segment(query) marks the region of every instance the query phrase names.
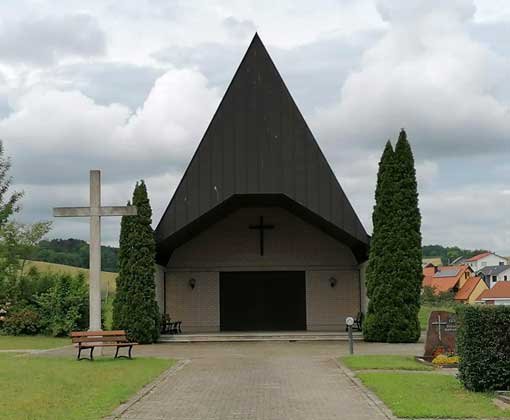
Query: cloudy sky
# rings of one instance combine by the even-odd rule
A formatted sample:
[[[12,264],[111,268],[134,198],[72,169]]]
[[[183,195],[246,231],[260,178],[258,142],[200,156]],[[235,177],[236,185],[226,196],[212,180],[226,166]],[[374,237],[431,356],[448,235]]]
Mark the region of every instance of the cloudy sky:
[[[51,220],[51,206],[88,204],[88,169],[99,168],[103,170],[103,205],[125,204],[137,179],[143,178],[148,182],[156,225],[255,31],[260,35],[367,230],[371,232],[371,214],[378,158],[387,139],[395,139],[401,126],[406,128],[414,150],[418,169],[424,243],[489,249],[510,256],[510,3],[506,0],[315,0],[246,1],[92,0],[1,0],[0,5],[0,135],[12,160],[15,187],[25,191],[21,221]],[[51,237],[88,237],[87,220],[56,219]],[[119,219],[104,221],[103,243],[117,244]]]

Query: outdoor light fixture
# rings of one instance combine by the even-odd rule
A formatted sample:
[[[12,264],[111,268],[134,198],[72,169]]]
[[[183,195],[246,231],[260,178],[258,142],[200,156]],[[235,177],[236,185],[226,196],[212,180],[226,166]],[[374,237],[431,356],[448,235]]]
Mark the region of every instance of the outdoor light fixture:
[[[336,278],[332,277],[331,278],[330,276],[329,281],[331,288],[334,288],[336,286],[337,282]]]
[[[196,284],[196,280],[194,278],[190,278],[189,281],[189,285],[192,290],[194,289]]]

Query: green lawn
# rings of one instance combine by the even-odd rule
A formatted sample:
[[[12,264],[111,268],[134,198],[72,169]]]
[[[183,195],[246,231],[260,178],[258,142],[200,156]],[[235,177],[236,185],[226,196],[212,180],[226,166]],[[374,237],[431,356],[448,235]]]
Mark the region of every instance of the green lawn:
[[[419,320],[422,332],[427,330],[428,322],[430,315],[431,311],[446,311],[455,312],[455,307],[446,305],[444,306],[439,306],[421,305],[419,313]]]
[[[46,336],[8,336],[0,335],[0,350],[45,349],[55,348],[71,344],[70,338],[58,338]]]
[[[510,410],[503,410],[498,408],[493,404],[491,395],[466,391],[455,377],[447,375],[416,373],[358,373],[358,376],[366,386],[377,394],[381,399],[392,411],[397,417],[420,418],[495,418],[499,417],[510,418]]]
[[[427,371],[433,370],[432,367],[418,362],[411,356],[383,355],[368,355],[364,356],[350,356],[342,357],[341,360],[346,366],[353,370],[380,369],[394,370],[397,369],[404,370]]]
[[[137,358],[132,360],[105,358],[100,358],[93,362],[85,361],[78,362],[72,359],[40,357],[26,355],[0,354],[0,368],[2,384],[0,403],[1,418],[14,420],[19,419],[99,419],[108,414],[143,386],[151,381],[174,363],[173,360]]]

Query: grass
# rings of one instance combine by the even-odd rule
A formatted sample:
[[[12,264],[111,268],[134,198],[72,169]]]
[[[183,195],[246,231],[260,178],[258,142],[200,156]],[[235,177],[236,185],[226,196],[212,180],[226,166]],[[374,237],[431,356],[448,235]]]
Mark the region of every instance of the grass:
[[[16,350],[39,349],[47,349],[59,347],[71,344],[71,340],[68,338],[60,338],[45,336],[8,336],[0,335],[0,350]]]
[[[420,308],[419,315],[419,320],[422,332],[427,330],[428,322],[430,315],[431,311],[446,311],[455,312],[455,307],[446,305],[438,306],[424,305],[422,304]]]
[[[376,393],[387,406],[392,410],[393,414],[399,417],[416,418],[496,418],[501,417],[510,419],[510,410],[503,410],[496,407],[493,402],[491,394],[475,393],[465,390],[457,379],[450,375],[415,373],[410,374],[400,373],[358,373],[358,376],[367,387]]]
[[[67,274],[75,275],[79,273],[83,273],[88,281],[89,275],[89,271],[88,269],[59,264],[36,261],[26,261],[24,269],[24,272],[28,272],[31,267],[35,267],[40,272],[69,273]],[[103,293],[107,290],[113,293],[116,289],[116,279],[119,273],[106,272],[102,271],[101,274],[101,288]]]
[[[0,370],[3,384],[0,401],[0,411],[2,418],[14,420],[23,419],[99,419],[108,414],[143,386],[151,381],[174,363],[170,359],[136,358],[132,360],[104,358],[92,362],[86,361],[78,362],[71,359],[27,356],[17,356],[10,354],[0,354]]]
[[[426,371],[434,370],[432,367],[418,362],[411,356],[383,355],[368,355],[364,356],[347,356],[340,359],[349,368],[353,370],[379,369],[394,370],[403,370]]]

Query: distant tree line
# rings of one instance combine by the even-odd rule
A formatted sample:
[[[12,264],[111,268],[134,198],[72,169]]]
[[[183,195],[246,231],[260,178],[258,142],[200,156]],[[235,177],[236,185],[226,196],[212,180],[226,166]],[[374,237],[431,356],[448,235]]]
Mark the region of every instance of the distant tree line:
[[[89,268],[89,247],[88,243],[82,240],[69,238],[71,239],[64,239],[42,240],[30,256],[31,260],[60,264],[84,268]],[[101,252],[102,266],[102,271],[113,272],[118,272],[118,248],[107,246],[102,246]]]
[[[460,257],[469,258],[473,256],[488,251],[482,249],[472,250],[466,249],[462,249],[456,246],[450,247],[444,247],[440,245],[426,245],[422,247],[422,254],[424,258],[440,257],[442,261],[443,265],[447,265],[456,259]]]

